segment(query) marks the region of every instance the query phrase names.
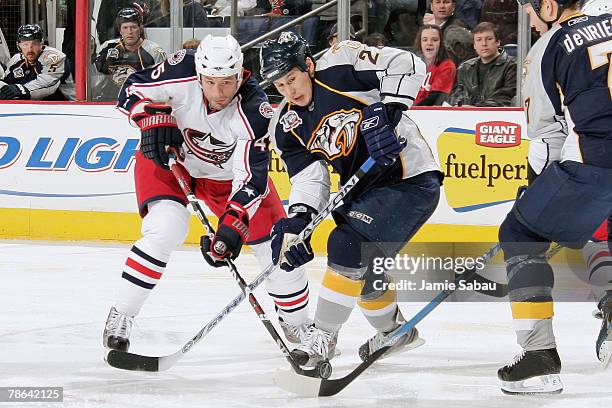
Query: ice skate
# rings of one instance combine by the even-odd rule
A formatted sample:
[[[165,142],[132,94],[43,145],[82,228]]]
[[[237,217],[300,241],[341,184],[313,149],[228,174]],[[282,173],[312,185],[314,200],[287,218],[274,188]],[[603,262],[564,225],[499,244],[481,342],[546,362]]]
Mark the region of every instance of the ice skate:
[[[598,311],[595,316],[602,319],[602,324],[596,343],[596,354],[605,369],[609,366],[612,359],[612,293],[608,293],[599,303],[598,307]]]
[[[117,311],[115,307],[111,307],[106,323],[103,335],[103,345],[107,348],[123,351],[128,351],[130,343],[129,339],[134,319],[134,317],[123,314]]]
[[[289,323],[284,321],[280,316],[279,319],[280,326],[284,334],[287,341],[294,344],[301,344],[313,323],[311,319],[307,319],[301,324],[297,325],[293,325]]]
[[[359,355],[362,361],[366,361],[372,354],[384,346],[387,339],[387,335],[406,322],[398,308],[395,319],[396,323],[393,329],[387,332],[379,332],[371,338],[359,348]],[[390,355],[416,348],[424,344],[426,342],[419,337],[418,329],[412,328],[409,332],[391,341],[391,348],[380,358],[385,358]]]
[[[502,381],[501,390],[506,394],[556,394],[562,392],[563,386],[559,374],[561,370],[561,362],[558,354],[556,348],[551,349],[524,351],[515,357],[511,363],[503,367],[498,370],[498,378]]]
[[[312,324],[307,333],[304,335],[302,343],[295,349],[291,351],[291,355],[300,366],[311,367],[315,367],[320,363],[332,359],[336,354],[337,332],[328,332],[317,328]]]

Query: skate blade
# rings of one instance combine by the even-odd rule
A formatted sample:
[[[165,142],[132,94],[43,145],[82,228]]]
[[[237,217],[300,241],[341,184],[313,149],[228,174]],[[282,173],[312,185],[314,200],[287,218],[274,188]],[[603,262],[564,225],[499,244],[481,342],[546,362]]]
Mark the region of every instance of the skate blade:
[[[503,393],[513,395],[548,394],[557,394],[563,392],[563,386],[559,374],[549,374],[551,375],[538,376],[520,381],[502,381],[501,389]]]
[[[599,353],[600,359],[601,362],[604,369],[608,368],[610,365],[611,360],[612,362],[612,340],[607,340],[609,341],[604,341],[600,347]]]
[[[303,397],[309,397],[313,398],[319,396],[320,387],[323,379],[304,376],[296,374],[293,370],[287,370],[277,369],[274,378],[274,383],[282,389]]]
[[[380,360],[385,359],[391,356],[398,354],[415,349],[425,344],[427,342],[423,339],[418,337],[410,343],[404,345],[395,349],[393,347],[380,357]]]

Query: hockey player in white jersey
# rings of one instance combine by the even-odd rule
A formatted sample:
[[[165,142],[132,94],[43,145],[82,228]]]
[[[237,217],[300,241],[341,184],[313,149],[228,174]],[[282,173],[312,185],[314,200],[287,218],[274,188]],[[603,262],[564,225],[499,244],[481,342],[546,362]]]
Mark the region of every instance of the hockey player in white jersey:
[[[314,366],[333,357],[338,334],[357,302],[376,334],[359,348],[360,357],[365,360],[384,344],[386,334],[398,327],[404,320],[396,302],[396,293],[383,284],[390,279],[386,274],[373,274],[372,258],[382,256],[394,257],[432,214],[438,202],[442,175],[427,143],[409,117],[403,113],[413,102],[425,77],[425,64],[412,53],[390,48],[377,49],[354,41],[343,41],[331,48],[316,64],[304,39],[290,32],[282,32],[278,39],[265,43],[261,52],[262,77],[272,81],[284,98],[271,124],[272,139],[286,166],[292,186],[289,203],[289,218],[281,220],[274,225],[272,246],[274,259],[287,272],[312,260],[313,254],[309,241],[287,245],[325,205],[330,193],[328,163],[339,173],[341,183],[346,182],[370,155],[378,164],[354,189],[333,214],[336,226],[328,238],[328,267],[323,279],[314,322],[303,343],[291,353],[300,365]],[[397,340],[390,352],[410,349],[423,344],[416,328]]]
[[[552,241],[574,248],[582,248],[612,211],[612,135],[610,125],[612,121],[612,84],[609,76],[610,54],[612,50],[612,14],[589,16],[580,13],[581,0],[521,0],[534,26],[546,32],[531,49],[524,63],[523,95],[529,136],[532,140],[528,157],[530,186],[518,200],[500,227],[499,237],[504,251],[512,313],[518,343],[524,350],[511,363],[498,370],[503,392],[513,394],[562,392],[563,387],[560,377],[561,365],[552,325],[553,309],[552,289],[555,275],[544,254]],[[609,362],[612,339],[612,293],[603,289],[600,293],[598,305],[603,322],[596,344],[596,355],[606,366]],[[592,283],[599,279],[591,276]]]
[[[185,208],[187,200],[168,166],[167,146],[179,148],[184,156],[182,162],[192,178],[190,182],[195,193],[220,218],[215,237],[202,236],[201,249],[207,262],[214,267],[225,265],[224,259],[237,257],[245,243],[250,245],[262,269],[271,264],[270,231],[275,222],[285,217],[284,209],[272,182],[267,175],[270,156],[268,126],[273,111],[262,89],[248,71],[242,68],[243,56],[238,43],[232,36],[218,37],[208,35],[200,44],[195,54],[192,50],[180,50],[162,63],[129,76],[120,93],[118,107],[142,133],[140,152],[136,154],[135,177],[137,199],[142,221],[142,238],[134,244],[123,268],[118,297],[108,316],[102,342],[106,347],[126,351],[129,346],[129,337],[133,321],[153,289],[162,277],[173,250],[185,240],[188,231],[189,211]],[[308,283],[302,267],[289,274],[277,270],[266,282],[267,289],[274,301],[281,325],[289,341],[296,342],[308,326]]]

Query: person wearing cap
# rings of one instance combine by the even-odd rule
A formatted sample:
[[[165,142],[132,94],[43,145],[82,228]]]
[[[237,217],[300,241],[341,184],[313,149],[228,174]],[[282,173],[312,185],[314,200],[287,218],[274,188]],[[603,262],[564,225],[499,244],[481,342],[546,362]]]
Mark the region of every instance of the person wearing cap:
[[[96,56],[94,64],[98,72],[105,74],[95,86],[96,101],[112,101],[117,99],[118,92],[128,76],[132,73],[152,66],[164,60],[166,55],[163,49],[156,43],[143,37],[143,17],[137,8],[124,8],[119,11],[115,22],[117,30],[120,34],[119,38],[105,42]]]
[[[61,85],[66,94],[70,94],[68,79],[70,72],[66,67],[66,59],[65,54],[55,48],[44,45],[43,40],[43,32],[40,26],[33,24],[27,24],[20,27],[17,32],[17,45],[20,51],[11,58],[0,82],[0,100],[66,100],[65,96],[59,91]]]

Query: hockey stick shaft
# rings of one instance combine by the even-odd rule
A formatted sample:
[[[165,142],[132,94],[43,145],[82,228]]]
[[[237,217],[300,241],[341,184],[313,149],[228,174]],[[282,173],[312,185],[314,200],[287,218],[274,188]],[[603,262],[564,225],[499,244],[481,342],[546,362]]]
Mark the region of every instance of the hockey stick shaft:
[[[116,368],[135,371],[150,371],[154,372],[167,370],[176,364],[194,345],[200,341],[234,310],[246,297],[243,291],[241,292],[213,318],[194,336],[177,351],[173,354],[161,356],[147,356],[116,350],[110,350],[106,357],[107,362],[112,366]],[[256,289],[274,270],[274,268],[268,268],[259,275],[248,287],[250,291]]]
[[[226,259],[227,264],[234,278],[241,289],[259,318],[275,341],[296,373],[309,376],[313,374],[309,371],[303,370],[295,361],[291,356],[289,350],[275,328],[267,317],[262,307],[248,287],[231,259]],[[328,204],[302,231],[298,236],[297,240],[303,240],[310,236],[316,227],[331,213],[346,196],[348,193],[373,166],[375,162],[372,158],[368,158],[364,163],[331,200]],[[172,148],[169,153],[169,166],[195,213],[209,233],[215,233],[213,229],[188,182],[189,178],[186,170],[182,164],[177,161],[178,153]]]

